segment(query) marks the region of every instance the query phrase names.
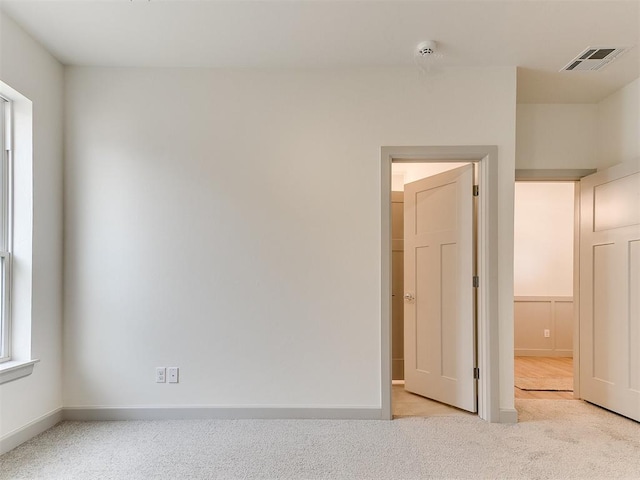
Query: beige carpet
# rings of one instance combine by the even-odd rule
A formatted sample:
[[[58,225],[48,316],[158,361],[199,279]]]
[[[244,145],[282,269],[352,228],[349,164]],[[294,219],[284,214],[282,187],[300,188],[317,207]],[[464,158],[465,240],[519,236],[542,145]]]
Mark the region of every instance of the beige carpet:
[[[0,458],[0,476],[1,480],[142,479],[166,480],[209,479],[367,479],[402,480],[427,479],[640,479],[640,424],[580,401],[570,400],[516,400],[521,422],[511,425],[489,424],[475,416],[467,415],[404,418],[391,421],[304,420],[215,420],[96,422],[64,422]]]
[[[534,391],[573,391],[573,377],[547,377],[543,378],[523,377],[515,377],[515,386],[521,390]]]

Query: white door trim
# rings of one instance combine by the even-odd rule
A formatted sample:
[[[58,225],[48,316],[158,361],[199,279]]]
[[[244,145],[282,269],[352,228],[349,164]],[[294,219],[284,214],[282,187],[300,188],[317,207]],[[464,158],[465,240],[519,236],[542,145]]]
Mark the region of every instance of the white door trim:
[[[501,419],[500,404],[498,286],[498,148],[494,146],[420,146],[416,147],[381,147],[381,405],[383,418],[392,420],[391,390],[392,386],[391,377],[391,224],[391,162],[415,163],[420,162],[470,162],[478,164],[478,182],[481,187],[478,202],[478,244],[477,265],[480,282],[478,293],[477,341],[480,376],[478,383],[478,416],[488,422],[515,421],[515,418],[505,418],[509,412],[504,412]]]

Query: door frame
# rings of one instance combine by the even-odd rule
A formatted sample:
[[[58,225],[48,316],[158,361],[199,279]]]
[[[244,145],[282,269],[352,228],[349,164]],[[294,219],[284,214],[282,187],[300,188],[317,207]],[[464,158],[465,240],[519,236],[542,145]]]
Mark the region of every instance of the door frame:
[[[500,418],[499,322],[498,265],[498,146],[405,146],[405,147],[381,147],[381,402],[382,418],[392,420],[392,390],[391,367],[392,363],[391,334],[391,192],[391,163],[448,163],[467,162],[477,164],[479,186],[477,228],[477,274],[479,281],[477,292],[477,366],[480,370],[478,382],[478,416],[489,422],[498,422],[506,420]]]
[[[581,185],[580,180],[584,177],[596,173],[597,169],[515,169],[514,182],[574,182],[574,188],[573,261],[573,383],[573,398],[581,399],[580,386],[580,272],[580,191]]]

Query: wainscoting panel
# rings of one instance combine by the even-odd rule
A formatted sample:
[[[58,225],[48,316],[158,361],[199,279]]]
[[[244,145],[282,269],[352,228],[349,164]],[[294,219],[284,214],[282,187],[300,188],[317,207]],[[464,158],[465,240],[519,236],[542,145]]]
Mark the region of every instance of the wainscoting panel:
[[[514,343],[516,356],[550,356],[573,357],[573,297],[561,296],[524,296],[514,298]],[[544,335],[545,330],[549,330],[549,338]]]

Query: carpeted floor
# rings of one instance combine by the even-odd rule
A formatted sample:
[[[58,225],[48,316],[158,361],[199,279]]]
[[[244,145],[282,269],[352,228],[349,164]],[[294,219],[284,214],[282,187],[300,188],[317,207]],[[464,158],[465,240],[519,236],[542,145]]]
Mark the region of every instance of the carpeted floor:
[[[640,479],[640,424],[585,403],[571,400],[516,400],[521,422],[514,425],[489,424],[473,416],[438,416],[427,418],[410,417],[389,421],[278,420],[139,421],[119,422],[64,422],[1,457],[0,479],[179,479],[425,479],[429,478],[510,479]]]

